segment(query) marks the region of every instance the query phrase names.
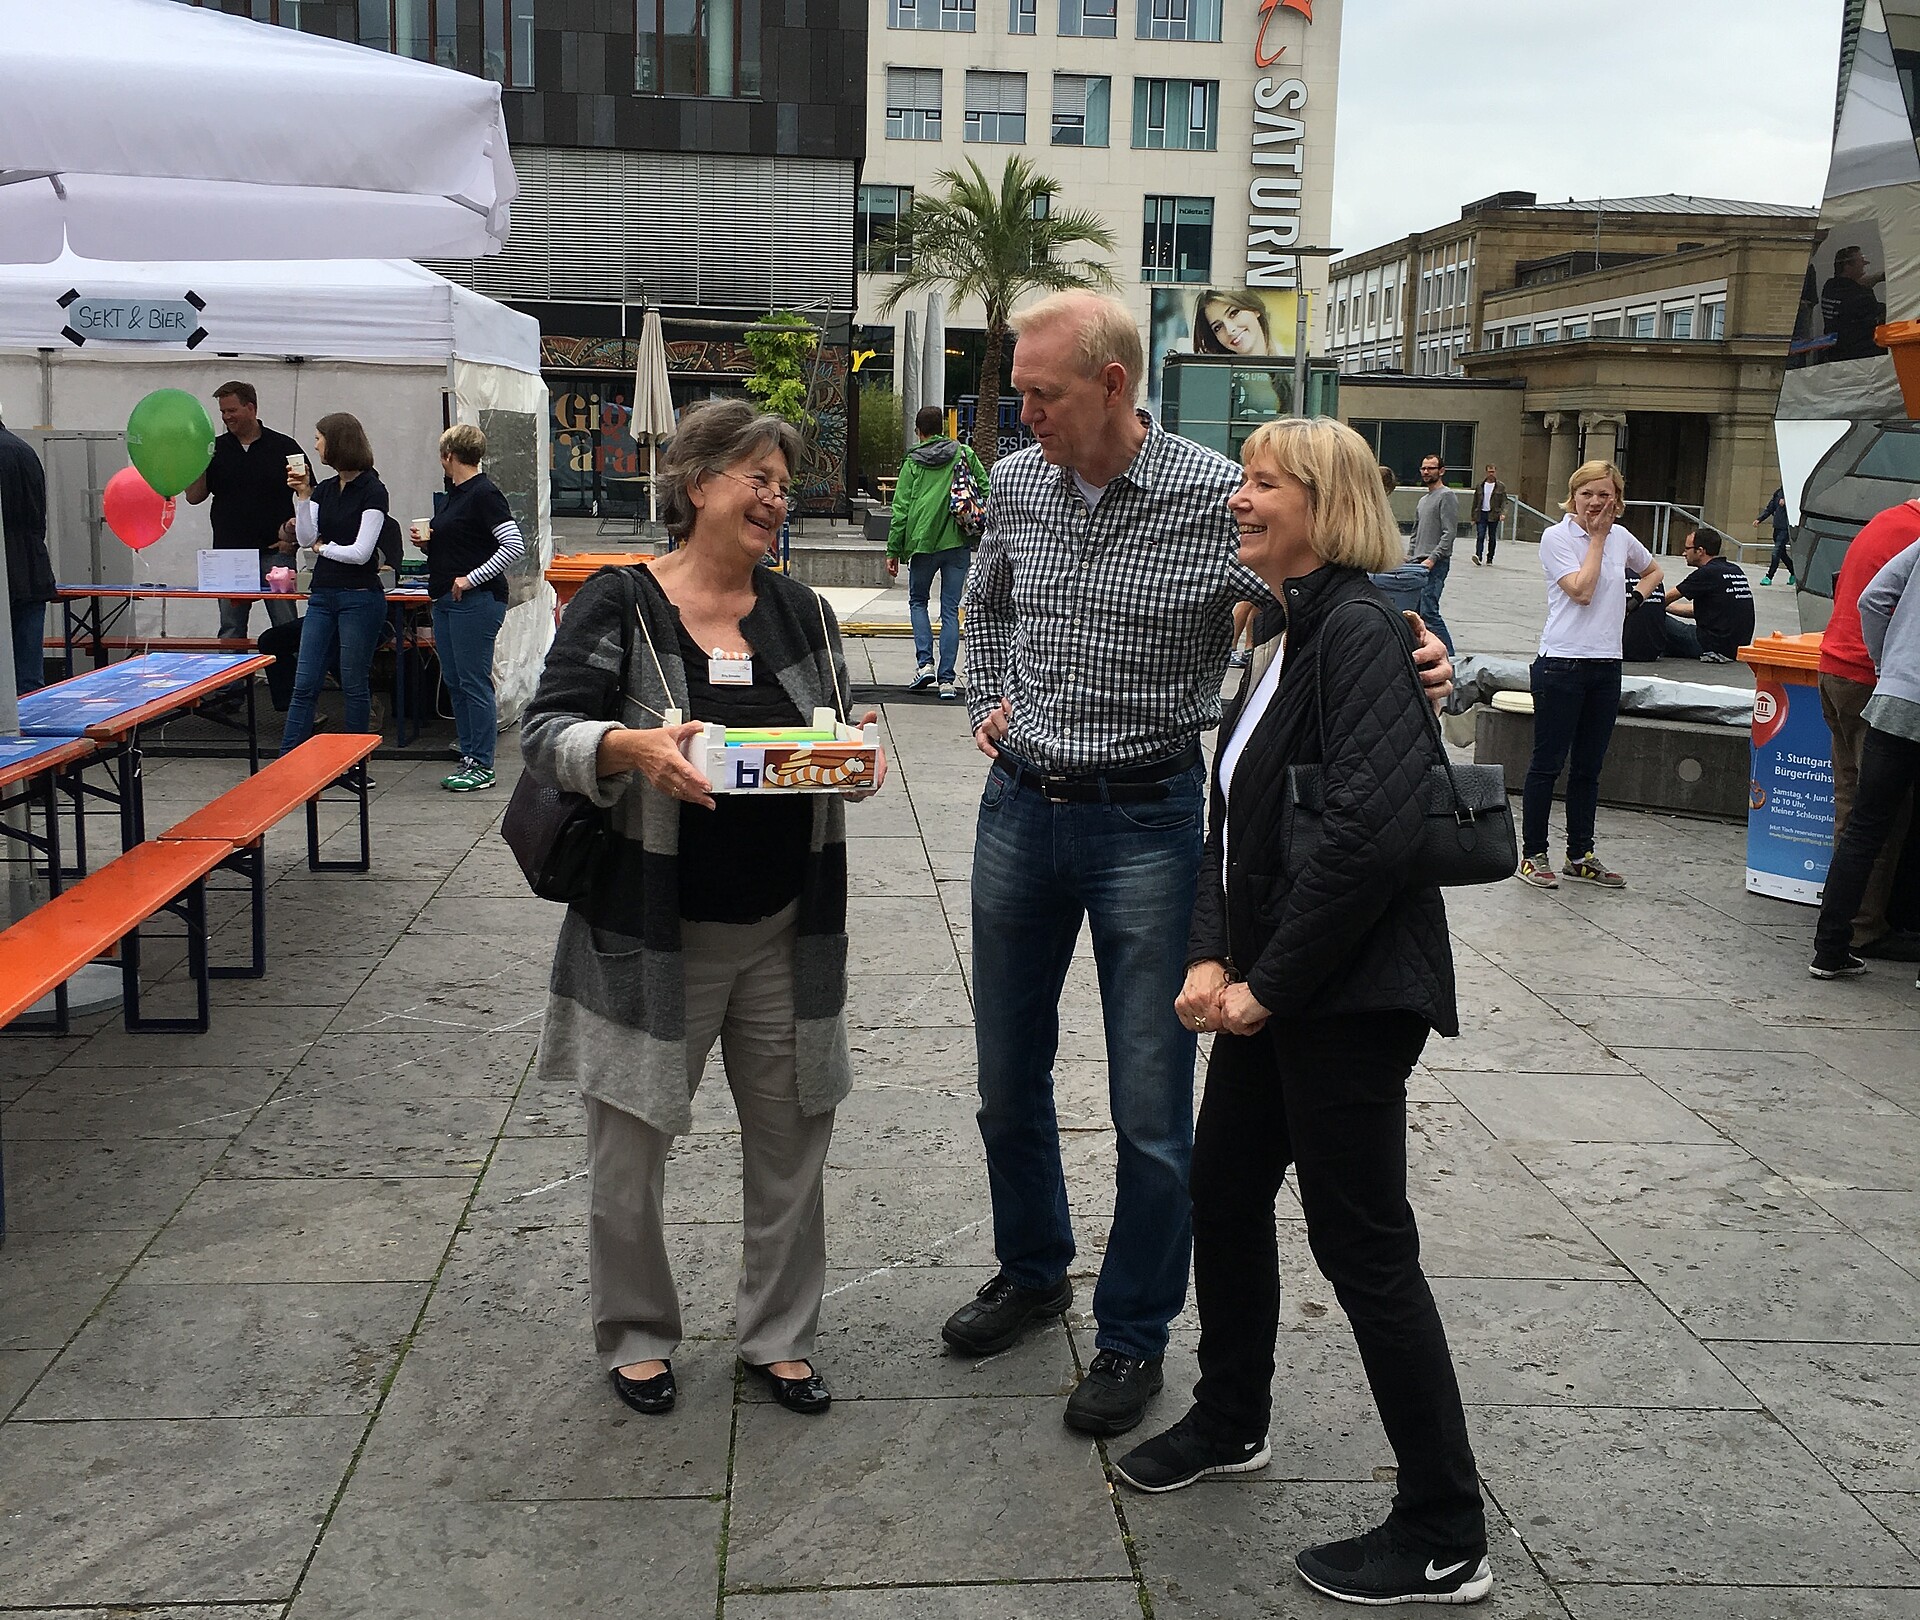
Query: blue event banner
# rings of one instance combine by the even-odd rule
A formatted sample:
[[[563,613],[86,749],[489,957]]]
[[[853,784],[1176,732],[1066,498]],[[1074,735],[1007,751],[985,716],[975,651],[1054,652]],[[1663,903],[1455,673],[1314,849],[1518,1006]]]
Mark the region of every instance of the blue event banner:
[[[1746,887],[1751,892],[1811,905],[1819,904],[1832,852],[1835,819],[1830,737],[1815,685],[1762,680],[1756,689],[1752,733]]]

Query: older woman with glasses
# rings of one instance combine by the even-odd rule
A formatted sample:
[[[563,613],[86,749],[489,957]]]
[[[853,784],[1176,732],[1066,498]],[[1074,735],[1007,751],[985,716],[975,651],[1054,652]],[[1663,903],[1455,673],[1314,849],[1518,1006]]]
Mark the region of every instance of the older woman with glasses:
[[[832,610],[811,590],[760,564],[788,508],[800,439],[787,422],[730,400],[699,406],[685,414],[662,469],[667,527],[680,546],[650,567],[601,571],[570,602],[522,730],[527,766],[545,780],[612,809],[617,840],[589,900],[570,907],[558,944],[539,1062],[544,1081],[577,1084],[586,1098],[590,1187],[589,1274],[596,1346],[621,1401],[647,1415],[669,1411],[677,1395],[670,1359],[683,1334],[663,1223],[663,1177],[674,1137],[691,1129],[693,1095],[716,1039],[739,1116],[744,1177],[744,1261],[734,1302],[739,1357],[792,1412],[823,1413],[831,1398],[811,1359],[825,1279],[823,1170],[836,1107],[851,1087],[846,991],[844,804],[835,795],[712,795],[679,747],[705,721],[748,727],[802,724],[818,706],[846,715],[847,671]]]

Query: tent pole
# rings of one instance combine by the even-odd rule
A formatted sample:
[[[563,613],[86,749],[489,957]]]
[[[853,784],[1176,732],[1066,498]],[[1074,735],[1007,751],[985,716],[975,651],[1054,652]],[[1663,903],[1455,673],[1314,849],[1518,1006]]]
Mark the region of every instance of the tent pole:
[[[5,532],[4,513],[0,511],[0,736],[14,737],[20,734],[18,713],[13,636],[13,614],[8,573],[5,563]]]

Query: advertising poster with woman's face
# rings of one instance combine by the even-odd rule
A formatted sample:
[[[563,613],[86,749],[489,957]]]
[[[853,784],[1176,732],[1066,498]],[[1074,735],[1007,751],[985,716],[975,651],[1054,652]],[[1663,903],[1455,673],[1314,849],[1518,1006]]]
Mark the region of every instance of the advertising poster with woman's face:
[[[1296,292],[1166,285],[1154,288],[1151,299],[1148,366],[1148,408],[1157,418],[1161,409],[1164,358],[1169,352],[1228,355],[1256,358],[1293,358],[1297,315]]]

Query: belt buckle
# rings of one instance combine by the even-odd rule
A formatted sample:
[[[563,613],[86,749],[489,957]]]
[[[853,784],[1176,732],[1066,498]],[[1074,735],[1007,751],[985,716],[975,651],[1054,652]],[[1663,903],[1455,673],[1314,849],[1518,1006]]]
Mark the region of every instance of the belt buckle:
[[[1069,784],[1065,778],[1054,776],[1043,776],[1038,780],[1044,798],[1049,802],[1055,804],[1063,804],[1071,802],[1066,791]]]

